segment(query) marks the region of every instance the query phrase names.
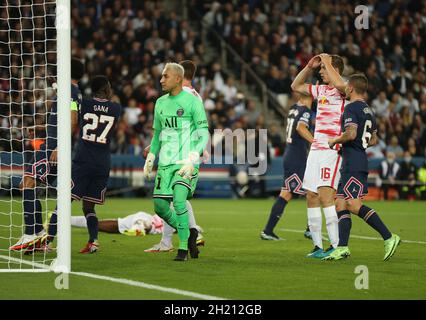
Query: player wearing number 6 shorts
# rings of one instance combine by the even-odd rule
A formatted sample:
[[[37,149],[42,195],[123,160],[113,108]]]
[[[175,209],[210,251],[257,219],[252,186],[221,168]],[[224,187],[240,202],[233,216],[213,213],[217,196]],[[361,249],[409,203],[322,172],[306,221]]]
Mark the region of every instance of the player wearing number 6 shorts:
[[[313,99],[317,100],[317,111],[314,138],[308,157],[304,176],[303,187],[307,192],[308,216],[308,222],[315,248],[306,257],[321,258],[331,253],[338,244],[338,220],[334,202],[335,193],[339,179],[339,172],[341,164],[341,158],[338,152],[340,146],[336,145],[332,150],[328,145],[328,140],[337,137],[341,132],[340,122],[345,103],[344,89],[346,85],[341,77],[344,67],[343,59],[335,55],[320,54],[311,59],[307,65],[297,76],[291,86],[293,90],[302,94],[311,95]],[[323,208],[326,221],[327,230],[331,245],[325,252],[323,249],[321,232],[322,224],[321,206]],[[314,85],[305,83],[312,71],[320,66],[319,73],[325,85]]]
[[[349,81],[346,90],[346,94],[351,103],[346,106],[343,116],[342,123],[342,128],[343,134],[336,138],[329,140],[329,145],[331,149],[337,143],[342,143],[342,154],[343,160],[339,185],[337,195],[338,199],[336,204],[338,212],[339,222],[339,242],[338,246],[334,252],[323,259],[328,260],[338,260],[348,257],[350,253],[348,246],[349,236],[352,223],[350,213],[357,215],[378,232],[383,238],[385,242],[385,252],[384,261],[388,260],[394,253],[400,241],[399,236],[391,234],[374,210],[362,204],[361,200],[368,191],[367,179],[368,175],[368,159],[365,151],[367,147],[376,144],[377,140],[375,119],[372,111],[364,100],[368,85],[367,78],[362,74],[354,74],[349,77]]]

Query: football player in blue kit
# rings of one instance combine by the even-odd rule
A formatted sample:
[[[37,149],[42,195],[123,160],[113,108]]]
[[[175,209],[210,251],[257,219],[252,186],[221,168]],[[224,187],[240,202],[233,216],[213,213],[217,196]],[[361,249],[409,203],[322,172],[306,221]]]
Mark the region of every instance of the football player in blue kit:
[[[47,137],[45,143],[34,154],[30,164],[26,166],[20,187],[22,191],[23,201],[23,207],[25,228],[24,233],[17,243],[10,247],[9,250],[16,251],[24,250],[29,253],[41,248],[45,245],[47,238],[47,234],[43,227],[41,202],[37,197],[37,190],[41,184],[51,186],[55,181],[57,177],[57,109],[58,109],[56,96],[48,113],[46,128]],[[84,74],[84,65],[80,60],[73,58],[71,62],[71,126],[75,130],[78,124],[78,106],[81,100],[81,93],[78,87],[78,82]]]
[[[82,200],[83,204],[83,212],[86,218],[89,235],[89,239],[86,245],[79,253],[94,253],[99,249],[98,236],[98,221],[95,210],[95,204],[103,204],[105,199],[105,194],[109,177],[111,164],[110,143],[112,135],[121,115],[122,107],[118,104],[110,101],[112,94],[111,86],[108,80],[105,76],[97,76],[93,78],[91,85],[92,95],[91,99],[83,99],[79,111],[79,119],[80,135],[74,158],[72,164],[72,188],[71,192],[73,200]]]
[[[368,81],[364,74],[355,74],[350,76],[345,91],[346,97],[350,102],[345,108],[342,120],[342,130],[343,134],[336,138],[329,140],[329,145],[331,149],[337,143],[342,143],[342,156],[343,160],[341,170],[341,176],[338,187],[336,207],[338,212],[339,222],[339,243],[337,248],[322,260],[339,260],[348,257],[350,253],[348,246],[350,231],[352,225],[351,218],[351,212],[361,218],[381,235],[384,240],[384,248],[385,250],[384,261],[388,260],[394,254],[397,247],[401,241],[399,236],[391,233],[374,210],[362,204],[361,198],[368,193],[368,186],[367,182],[368,172],[368,161],[366,152],[366,148],[377,143],[376,125],[375,118],[371,109],[364,100],[365,95],[368,87]]]
[[[294,194],[304,195],[306,194],[302,187],[309,145],[313,140],[313,136],[309,129],[310,125],[312,100],[311,96],[300,95],[298,102],[291,107],[288,114],[286,131],[287,143],[283,158],[284,172],[284,183],[280,194],[277,198],[271,210],[268,221],[260,236],[264,240],[281,240],[273,231],[282,215],[287,204],[292,198]]]

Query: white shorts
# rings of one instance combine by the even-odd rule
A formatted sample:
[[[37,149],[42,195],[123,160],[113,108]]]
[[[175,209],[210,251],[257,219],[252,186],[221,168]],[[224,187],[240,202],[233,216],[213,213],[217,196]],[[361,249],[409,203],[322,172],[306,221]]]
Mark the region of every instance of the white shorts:
[[[137,212],[137,213],[127,216],[123,218],[118,218],[118,224],[119,232],[123,234],[127,230],[131,230],[144,228],[146,229],[151,227],[149,234],[157,234],[162,233],[163,227],[163,221],[156,215],[153,216],[147,213],[143,212]]]
[[[318,193],[318,187],[327,186],[337,190],[338,184],[340,177],[340,169],[342,161],[336,150],[328,150],[311,150],[308,156],[303,183],[303,189],[313,192]]]

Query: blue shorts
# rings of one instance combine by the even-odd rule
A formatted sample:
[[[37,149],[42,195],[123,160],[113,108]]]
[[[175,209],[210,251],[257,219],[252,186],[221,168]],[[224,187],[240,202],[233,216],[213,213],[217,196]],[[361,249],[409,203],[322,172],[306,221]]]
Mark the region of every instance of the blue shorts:
[[[301,195],[306,195],[306,191],[303,188],[303,181],[305,169],[305,165],[301,167],[290,167],[284,168],[284,181],[282,189],[282,191],[286,191]]]
[[[54,183],[57,178],[57,165],[50,165],[49,160],[52,152],[44,149],[39,150],[35,151],[32,159],[30,163],[25,167],[24,176],[29,176],[45,184],[50,185]]]
[[[362,199],[368,192],[368,181],[367,183],[368,173],[366,172],[342,172],[341,177],[339,181],[337,193],[337,197],[342,198],[346,200],[355,199]]]
[[[78,201],[83,200],[91,202],[98,204],[103,204],[105,200],[105,194],[107,187],[109,176],[109,172],[106,174],[102,174],[97,172],[90,168],[81,164],[73,163],[72,168],[72,186],[71,195],[73,199]]]

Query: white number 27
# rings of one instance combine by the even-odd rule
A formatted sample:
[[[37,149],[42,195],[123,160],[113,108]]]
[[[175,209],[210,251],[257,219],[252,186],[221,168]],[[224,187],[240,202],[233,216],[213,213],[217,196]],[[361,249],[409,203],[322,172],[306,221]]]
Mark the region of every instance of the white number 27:
[[[106,137],[108,134],[114,123],[114,117],[105,115],[98,116],[98,115],[91,113],[86,113],[83,118],[87,121],[92,121],[86,124],[83,128],[83,132],[82,137],[85,140],[105,144],[106,142]],[[99,123],[107,123],[103,131],[98,138],[95,133],[89,133],[89,132],[97,129]]]

